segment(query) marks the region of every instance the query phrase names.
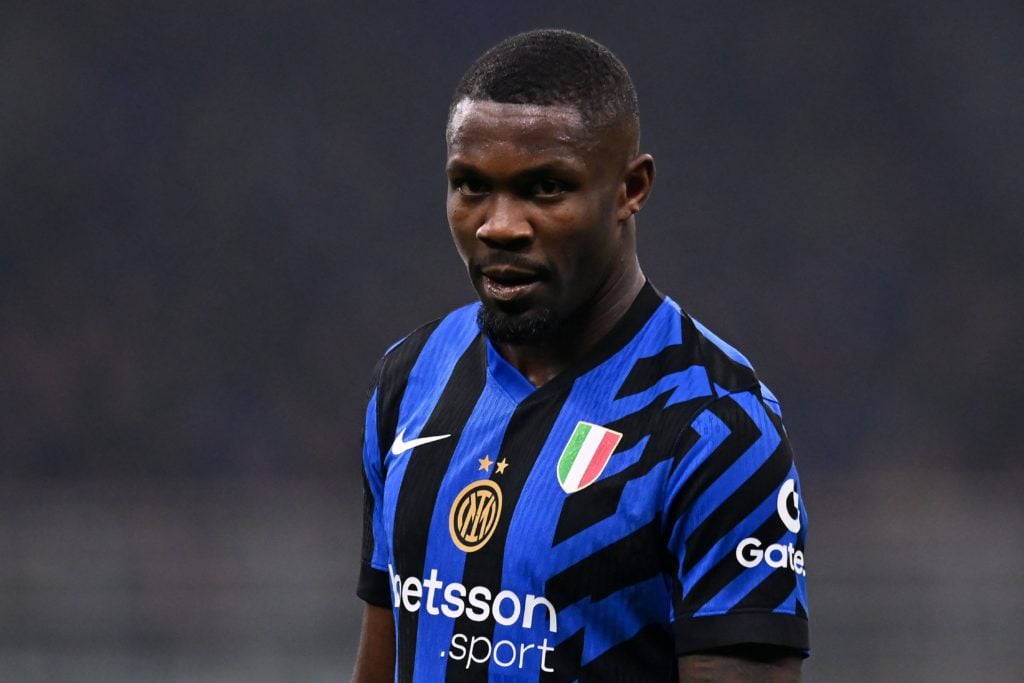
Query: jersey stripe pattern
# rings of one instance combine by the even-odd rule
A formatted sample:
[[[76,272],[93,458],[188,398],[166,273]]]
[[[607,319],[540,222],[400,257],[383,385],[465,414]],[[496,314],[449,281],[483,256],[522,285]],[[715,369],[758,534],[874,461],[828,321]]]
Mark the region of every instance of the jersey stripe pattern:
[[[476,325],[477,303],[420,329],[393,347],[378,364],[363,437],[364,503],[363,563],[357,593],[369,603],[393,609],[396,623],[396,681],[674,681],[679,654],[752,643],[808,652],[805,561],[806,513],[778,401],[760,381],[745,358],[648,284],[618,325],[573,367],[536,389],[497,353]],[[566,456],[588,475],[565,485]],[[588,449],[579,436],[592,430],[597,434]],[[615,445],[610,458],[598,444]]]

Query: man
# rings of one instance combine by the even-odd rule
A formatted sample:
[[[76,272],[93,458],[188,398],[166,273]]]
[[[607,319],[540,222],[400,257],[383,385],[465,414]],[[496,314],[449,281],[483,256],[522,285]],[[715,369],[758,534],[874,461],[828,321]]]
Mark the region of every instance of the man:
[[[605,47],[575,33],[543,29],[510,38],[485,53],[466,73],[453,96],[447,130],[448,219],[455,242],[480,300],[414,332],[390,349],[377,368],[364,437],[365,512],[363,562],[358,592],[366,603],[355,681],[797,681],[808,648],[804,556],[805,514],[778,403],[743,357],[647,283],[636,258],[634,217],[649,196],[654,176],[653,158],[638,153],[639,125],[635,92],[623,65]]]

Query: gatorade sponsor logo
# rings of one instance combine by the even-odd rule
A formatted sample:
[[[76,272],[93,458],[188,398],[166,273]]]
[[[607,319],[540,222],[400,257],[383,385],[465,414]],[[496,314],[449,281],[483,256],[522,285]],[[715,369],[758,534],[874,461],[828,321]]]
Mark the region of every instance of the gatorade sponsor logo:
[[[422,611],[431,616],[442,616],[454,620],[464,616],[475,622],[493,621],[501,626],[519,626],[524,629],[545,629],[552,634],[557,633],[557,614],[553,604],[543,597],[531,594],[520,595],[510,590],[493,591],[485,586],[468,587],[461,583],[440,581],[437,569],[431,569],[427,577],[400,577],[389,564],[393,604],[397,608],[413,613]],[[440,652],[440,657],[463,662],[467,670],[476,665],[485,666],[492,662],[500,667],[532,671],[554,672],[547,662],[547,655],[554,649],[546,637],[532,642],[515,642],[511,640],[494,640],[486,636],[471,635],[455,632],[452,637],[448,649]]]

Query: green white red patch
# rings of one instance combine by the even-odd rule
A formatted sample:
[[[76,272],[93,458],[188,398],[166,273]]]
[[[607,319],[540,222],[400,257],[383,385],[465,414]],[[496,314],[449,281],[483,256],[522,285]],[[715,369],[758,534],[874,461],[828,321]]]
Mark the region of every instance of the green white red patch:
[[[580,421],[576,426],[557,463],[557,477],[562,489],[571,494],[584,488],[595,482],[603,471],[622,436],[619,432],[586,422]]]

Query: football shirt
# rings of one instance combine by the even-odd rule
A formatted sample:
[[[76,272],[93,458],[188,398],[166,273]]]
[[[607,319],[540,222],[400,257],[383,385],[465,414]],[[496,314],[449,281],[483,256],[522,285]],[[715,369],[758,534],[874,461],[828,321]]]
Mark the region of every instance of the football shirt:
[[[804,549],[806,522],[797,475],[778,403],[745,358],[648,284],[613,330],[571,367],[538,389],[499,355],[477,326],[477,304],[463,307],[396,343],[378,365],[364,433],[365,497],[363,563],[358,593],[366,602],[394,609],[397,638],[396,678],[400,681],[674,680],[678,654],[743,643],[763,643],[806,652],[808,647]]]

